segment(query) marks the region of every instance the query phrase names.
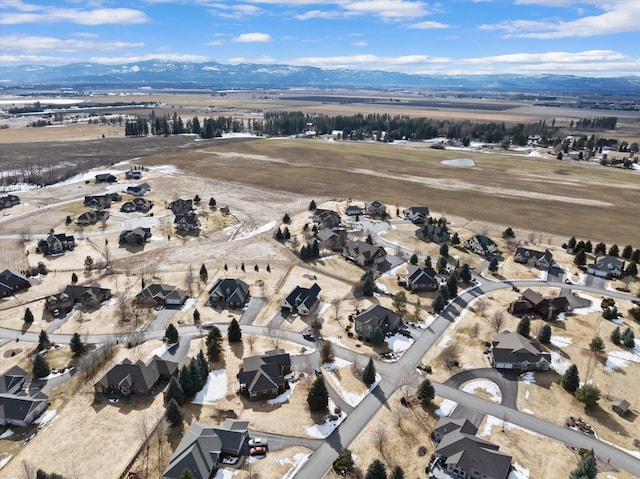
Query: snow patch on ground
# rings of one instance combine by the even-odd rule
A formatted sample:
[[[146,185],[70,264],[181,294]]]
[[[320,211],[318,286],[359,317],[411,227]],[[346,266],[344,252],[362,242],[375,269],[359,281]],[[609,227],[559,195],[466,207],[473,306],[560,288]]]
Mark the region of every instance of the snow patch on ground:
[[[182,171],[178,168],[172,165],[159,165],[157,166],[145,167],[147,171],[159,172],[165,174],[180,174],[181,172]]]
[[[638,459],[640,459],[640,452],[638,451],[626,449],[619,446],[618,445],[611,442],[605,440],[599,437],[598,436],[598,440],[599,440],[616,448]]]
[[[562,359],[560,353],[553,351],[549,354],[551,354],[551,368],[560,374],[564,374],[571,364],[569,360]]]
[[[333,371],[347,366],[351,366],[354,364],[353,363],[343,359],[339,358],[336,357],[332,363],[325,363],[323,364],[323,368],[327,371]]]
[[[626,367],[631,363],[640,363],[640,350],[639,341],[635,339],[635,346],[633,350],[624,350],[610,351],[607,356],[605,367],[605,370],[610,371],[622,369]]]
[[[572,338],[564,336],[558,336],[552,335],[550,341],[553,345],[560,348],[565,347],[566,347],[572,344]]]
[[[258,228],[243,232],[237,235],[232,241],[236,241],[245,239],[250,238],[273,229],[276,225],[278,223],[274,220]]]
[[[155,356],[157,356],[161,358],[165,353],[177,344],[178,343],[171,343],[169,344],[165,344],[155,349],[150,353],[149,358],[150,359],[154,357]]]
[[[582,293],[575,293],[578,297],[589,300],[592,304],[588,307],[573,309],[574,314],[582,315],[601,311],[600,302],[599,300],[589,295]]]
[[[448,345],[452,343],[452,338],[448,335],[446,335],[439,341],[438,346],[438,347],[443,348],[447,347]]]
[[[367,390],[360,394],[355,393],[345,390],[342,386],[337,376],[334,371],[341,368],[348,367],[352,367],[353,363],[339,358],[336,358],[333,363],[325,363],[322,365],[328,375],[332,378],[333,382],[341,397],[350,405],[355,407],[365,398],[368,393],[376,387],[380,379],[379,375],[376,375],[376,380]]]
[[[109,299],[102,302],[101,305],[102,306],[109,306],[116,305],[118,302],[118,298],[113,298],[113,297]]]
[[[508,479],[529,479],[530,471],[522,466],[520,466],[517,462],[513,462],[512,465],[513,470],[509,474]]]
[[[462,391],[472,394],[475,394],[475,391],[479,389],[487,392],[490,396],[491,400],[497,403],[501,402],[502,398],[500,390],[497,384],[491,381],[487,380],[472,380],[467,383],[462,387]]]
[[[340,424],[346,417],[346,413],[342,412],[335,420],[331,419],[332,415],[326,415],[323,419],[322,424],[315,424],[312,426],[305,428],[305,431],[308,436],[315,438],[323,439],[329,436]],[[330,398],[329,403],[329,410],[334,411],[335,405]]]
[[[206,383],[202,390],[197,393],[192,401],[193,404],[212,404],[217,400],[224,398],[227,392],[227,377],[225,369],[218,369],[220,370],[215,370],[209,373]]]
[[[518,429],[528,433],[535,436],[545,437],[530,430],[508,422],[494,416],[487,415],[485,421],[484,427],[481,432],[477,433],[479,437],[485,437],[490,436],[493,427],[498,427],[506,430],[513,429]]]
[[[293,383],[289,383],[290,388],[283,393],[274,398],[270,399],[266,401],[268,405],[278,405],[287,402],[291,397],[297,383],[291,382]]]
[[[521,411],[527,414],[534,415],[536,414],[531,410],[526,408],[522,408],[524,409],[521,409]]]
[[[4,439],[9,437],[14,434],[13,430],[9,429],[5,430],[5,432],[0,435],[0,439]]]
[[[385,340],[390,350],[397,353],[406,351],[412,345],[414,341],[412,338],[408,338],[398,333],[394,335],[386,338]]]
[[[300,469],[306,462],[311,454],[299,453],[294,455],[293,459],[286,458],[279,460],[280,464],[292,464],[292,468],[287,471],[281,479],[291,479],[295,477],[297,473]]]
[[[189,298],[189,300],[188,298],[180,309],[182,311],[186,311],[196,304],[196,298]]]
[[[525,400],[528,400],[529,398],[529,390],[526,390],[525,393]]]
[[[34,423],[40,425],[44,425],[49,422],[55,418],[57,414],[57,410],[47,410],[38,418],[34,421]]]
[[[446,399],[441,402],[440,406],[435,412],[435,414],[442,417],[446,416],[450,416],[453,411],[454,411],[458,404],[456,402]]]
[[[531,384],[535,384],[535,372],[527,372],[520,375],[520,378],[523,383]]]
[[[240,471],[233,471],[228,469],[222,468],[220,468],[213,477],[213,479],[230,479],[238,473]]]
[[[9,461],[12,457],[12,455],[8,455],[8,456],[1,460],[0,461],[0,469],[2,469]]]

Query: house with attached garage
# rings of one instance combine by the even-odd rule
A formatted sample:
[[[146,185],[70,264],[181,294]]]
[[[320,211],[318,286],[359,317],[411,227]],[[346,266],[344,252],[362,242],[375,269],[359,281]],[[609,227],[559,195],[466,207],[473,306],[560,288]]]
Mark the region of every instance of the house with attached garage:
[[[6,269],[0,273],[0,298],[10,296],[16,293],[30,288],[31,284],[29,280],[23,275],[16,271],[10,269]]]
[[[136,299],[137,303],[152,306],[181,306],[186,301],[187,297],[186,292],[177,289],[173,286],[162,284],[150,284],[144,288],[141,292],[136,295]]]
[[[117,181],[117,178],[113,175],[109,173],[105,173],[107,174],[101,174],[95,175],[95,183],[113,183]]]
[[[551,297],[544,297],[540,294],[530,289],[526,289],[520,297],[509,305],[508,311],[515,316],[521,316],[531,314],[538,316],[544,320],[554,320],[559,314],[570,310],[571,306],[569,301],[565,296]]]
[[[140,360],[134,363],[128,359],[124,359],[121,363],[113,366],[94,386],[95,394],[121,394],[127,396],[134,394],[145,395],[152,395],[157,391],[157,387],[161,380],[168,381],[178,372],[178,363],[170,361],[164,360],[154,355],[146,364]]]
[[[321,230],[315,235],[320,249],[325,249],[333,251],[341,251],[345,246],[347,239],[347,235],[346,230],[339,228],[326,228]]]
[[[69,236],[64,233],[56,234],[51,229],[49,235],[44,239],[38,240],[36,251],[45,255],[52,255],[61,254],[67,251],[72,251],[75,246],[75,240],[73,236]]]
[[[467,419],[460,418],[458,419],[454,419],[443,415],[438,421],[432,432],[432,436],[435,442],[440,442],[445,435],[454,431],[459,431],[465,434],[475,435],[477,432],[477,427]]]
[[[208,304],[213,307],[242,308],[249,302],[250,298],[249,285],[243,281],[238,279],[227,279],[219,278],[208,291],[209,299]]]
[[[281,303],[281,311],[285,314],[299,314],[305,316],[315,311],[319,303],[319,299],[318,295],[321,290],[320,286],[316,282],[309,288],[305,288],[297,285],[293,290]]]
[[[0,197],[0,210],[9,208],[17,205],[20,204],[20,200],[18,196],[17,195],[9,194],[10,195]]]
[[[174,225],[177,232],[184,233],[199,231],[201,227],[197,214],[193,211],[182,214],[175,214]]]
[[[111,195],[88,195],[84,197],[84,206],[99,209],[105,209],[110,208],[111,204],[113,200]]]
[[[195,423],[190,426],[170,458],[169,463],[163,474],[164,479],[178,479],[186,469],[190,471],[196,479],[212,479],[217,473],[219,467],[227,457],[238,458],[246,448],[246,444],[249,438],[248,433],[249,422],[226,418],[222,426],[212,426],[199,423]]]
[[[132,230],[125,230],[120,232],[119,237],[119,244],[138,246],[144,245],[149,238],[151,238],[151,232],[150,228],[138,227]]]
[[[291,362],[290,355],[282,349],[275,349],[266,352],[264,355],[243,358],[243,367],[237,376],[240,387],[239,392],[246,394],[251,400],[266,399],[273,398],[285,392],[289,388],[286,377],[291,371]]]
[[[137,180],[142,178],[142,171],[140,170],[130,170],[126,172],[125,173],[125,178],[128,180]]]
[[[99,307],[101,303],[111,298],[111,289],[101,288],[98,283],[90,286],[72,285],[68,285],[62,293],[45,297],[45,303],[46,309],[57,317],[63,317],[78,303],[86,307],[93,308]]]
[[[402,319],[400,315],[385,307],[378,305],[373,305],[354,317],[355,331],[358,336],[361,336],[367,340],[370,340],[375,330],[379,329],[384,335],[396,332],[403,324]]]
[[[403,210],[404,218],[411,221],[415,224],[423,224],[428,217],[430,213],[428,207],[422,207],[414,206]]]
[[[149,211],[153,206],[153,202],[144,198],[136,197],[129,201],[127,201],[121,206],[120,211],[129,213],[133,212],[141,212],[145,213]]]
[[[88,211],[82,214],[77,218],[76,223],[79,225],[92,225],[97,223],[106,221],[109,217],[109,212],[106,210],[97,210],[93,211]]]
[[[441,243],[450,240],[451,236],[449,230],[445,227],[438,226],[433,224],[426,224],[421,228],[415,231],[415,236],[423,241],[430,242]]]
[[[387,213],[385,204],[378,200],[375,200],[371,202],[365,202],[364,210],[365,214],[369,216],[384,217]]]
[[[410,265],[407,269],[407,274],[398,276],[398,284],[405,287],[412,292],[427,291],[434,291],[438,289],[439,285],[435,270],[429,267],[425,266]]]
[[[529,339],[515,332],[505,331],[494,336],[490,351],[490,358],[492,366],[498,369],[510,369],[524,371],[549,370],[551,363],[551,355],[547,352],[542,352],[538,342]]]
[[[11,426],[24,427],[30,424],[41,415],[48,405],[48,396],[41,392],[38,392],[33,395],[24,387],[29,375],[24,370],[17,366],[14,366],[3,373],[0,377],[0,426],[10,427]]]
[[[464,242],[464,246],[467,250],[485,257],[489,256],[498,252],[498,246],[494,241],[487,237],[483,235],[478,234]]]
[[[600,256],[595,261],[595,263],[587,265],[587,274],[593,275],[597,277],[606,278],[618,278],[622,276],[625,268],[625,262],[620,260],[617,258],[609,256]]]
[[[139,185],[134,186],[130,186],[127,188],[126,193],[135,196],[142,196],[151,190],[150,186],[148,183],[144,183]]]
[[[336,212],[331,210],[321,209],[316,209],[313,218],[313,222],[317,224],[322,228],[333,228],[337,226],[341,223],[341,219],[340,214]]]
[[[193,210],[193,203],[192,199],[177,199],[169,204],[169,208],[174,215],[183,214]]]
[[[523,247],[517,247],[514,256],[514,261],[518,263],[536,267],[537,268],[543,270],[548,270],[553,262],[553,253],[548,248],[543,252],[530,249]]]
[[[343,249],[343,255],[346,259],[354,262],[362,267],[376,267],[386,261],[387,254],[383,247],[375,246],[366,242],[349,240]]]

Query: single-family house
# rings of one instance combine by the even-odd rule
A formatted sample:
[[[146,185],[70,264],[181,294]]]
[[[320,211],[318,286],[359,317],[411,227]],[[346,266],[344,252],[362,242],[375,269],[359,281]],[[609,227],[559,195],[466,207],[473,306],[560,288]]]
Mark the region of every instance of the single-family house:
[[[631,404],[627,400],[620,398],[616,398],[612,403],[612,410],[621,416],[625,416],[629,412]]]
[[[517,247],[514,256],[515,262],[535,267],[542,270],[548,270],[552,264],[553,258],[552,252],[548,248],[543,252],[523,247]]]
[[[148,192],[150,191],[150,185],[147,183],[141,183],[143,184],[133,186],[129,186],[126,191],[126,193],[135,196],[142,196]]]
[[[0,273],[0,297],[3,298],[24,290],[30,288],[31,284],[29,280],[25,276],[18,272],[10,269],[6,269]]]
[[[193,211],[188,212],[175,215],[174,221],[174,225],[177,231],[182,233],[186,233],[200,230],[201,226],[197,214]]]
[[[186,292],[177,289],[173,286],[162,284],[150,284],[144,288],[141,292],[136,295],[136,301],[139,303],[154,306],[180,306],[186,301],[187,297]]]
[[[428,217],[430,213],[428,207],[413,206],[403,210],[404,218],[411,221],[415,224],[423,224]]]
[[[285,392],[288,387],[286,377],[291,371],[291,362],[290,355],[282,349],[274,349],[267,352],[263,355],[243,358],[243,367],[237,376],[240,387],[240,392],[247,394],[249,398],[253,400],[260,399],[267,399],[275,397]]]
[[[132,230],[124,230],[120,232],[119,237],[119,244],[123,244],[137,246],[144,245],[151,236],[151,229],[146,227],[137,227]]]
[[[209,305],[215,308],[219,306],[230,308],[241,308],[248,303],[250,296],[249,288],[248,284],[241,280],[237,279],[227,279],[219,278],[208,291],[209,299]]]
[[[498,252],[498,246],[494,241],[487,237],[483,235],[478,234],[464,242],[464,246],[466,249],[472,252],[486,257]]]
[[[153,202],[144,198],[140,197],[136,197],[131,200],[127,201],[121,206],[120,211],[129,213],[133,212],[141,212],[145,213],[149,211],[153,206]]]
[[[18,196],[17,195],[9,194],[10,195],[0,197],[0,210],[9,208],[17,205],[20,204],[20,200]]]
[[[343,255],[346,259],[354,262],[363,267],[376,267],[386,261],[387,254],[383,247],[371,245],[368,242],[348,240],[343,249]]]
[[[99,284],[94,284],[89,286],[73,285],[68,285],[63,292],[55,295],[48,296],[45,300],[47,310],[52,313],[57,317],[63,317],[72,309],[74,304],[78,303],[91,308],[98,308],[102,302],[111,298],[111,289],[101,288]]]
[[[192,199],[177,199],[169,204],[169,208],[174,215],[183,214],[193,210],[193,203]]]
[[[122,201],[122,196],[117,192],[113,192],[111,193],[107,193],[107,195],[105,196],[109,197],[110,201],[113,202],[117,202]]]
[[[359,206],[355,205],[350,205],[346,207],[345,212],[346,215],[351,217],[355,216],[359,216],[363,214],[363,208]]]
[[[511,369],[523,371],[545,370],[549,370],[551,363],[551,358],[550,353],[541,351],[538,343],[523,336],[515,332],[511,332],[507,330],[494,336],[490,352],[490,357],[492,366],[498,369]]]
[[[366,340],[370,340],[375,330],[378,329],[385,335],[397,331],[403,323],[400,315],[385,307],[378,305],[373,305],[354,317],[355,331],[358,336],[362,336]]]
[[[73,236],[69,236],[64,233],[56,234],[51,230],[48,236],[44,239],[39,240],[37,246],[36,251],[46,255],[50,255],[61,254],[67,251],[73,250],[75,246],[75,240]]]
[[[615,257],[609,256],[601,256],[595,259],[595,263],[587,265],[587,274],[593,275],[597,277],[606,278],[618,278],[622,276],[625,266],[625,262]]]
[[[345,246],[347,239],[347,235],[346,230],[339,228],[325,228],[318,231],[316,237],[320,249],[325,249],[333,251],[341,251]]]
[[[140,170],[130,170],[126,172],[125,173],[125,178],[128,180],[137,180],[142,178],[142,171]]]
[[[407,269],[407,274],[398,276],[398,284],[404,286],[409,290],[413,292],[426,291],[434,291],[438,289],[439,285],[435,270],[426,266],[410,265]]]
[[[371,202],[365,202],[364,211],[366,215],[371,216],[380,217],[384,217],[387,213],[385,204],[378,200],[375,200]]]
[[[221,427],[211,426],[198,423],[192,424],[183,437],[170,459],[168,465],[163,474],[164,479],[178,479],[185,470],[189,470],[196,479],[211,479],[216,475],[219,465],[224,457],[229,456],[239,457],[248,438],[248,422],[227,418]]]
[[[3,373],[0,377],[0,426],[12,426],[23,427],[30,424],[41,415],[48,405],[48,396],[41,392],[32,395],[27,391],[23,387],[29,374],[18,366],[14,366]]]
[[[113,366],[94,386],[96,394],[121,394],[127,396],[134,394],[145,395],[151,395],[156,392],[156,388],[161,380],[169,381],[178,371],[178,363],[172,361],[164,360],[155,355],[145,364],[141,359],[134,363],[128,359],[124,359],[121,363]]]
[[[539,316],[545,320],[554,320],[559,314],[570,310],[571,306],[569,301],[565,296],[551,297],[544,297],[540,294],[530,289],[526,289],[520,297],[509,305],[508,311],[515,316],[520,316],[528,314],[534,314]]]
[[[475,435],[477,432],[477,427],[467,419],[460,418],[456,419],[446,416],[442,416],[438,421],[432,432],[432,436],[435,442],[440,442],[445,435],[454,431],[459,431],[464,434]]]
[[[423,227],[415,231],[415,236],[423,241],[439,243],[445,242],[450,240],[451,236],[449,231],[446,226],[444,227],[432,224],[425,224]]]
[[[322,228],[333,228],[337,226],[341,223],[341,219],[340,214],[336,212],[331,210],[321,209],[316,209],[313,218],[313,222],[317,224]]]
[[[305,288],[297,285],[293,290],[281,303],[281,311],[286,314],[292,313],[293,314],[307,315],[313,312],[319,303],[319,298],[318,296],[321,289],[317,283],[315,283],[309,288]]]
[[[101,174],[95,175],[95,183],[113,183],[117,181],[117,178],[113,175],[109,173],[105,173],[107,174]]]
[[[109,217],[109,211],[105,210],[96,210],[92,211],[88,211],[83,213],[77,218],[76,223],[80,225],[92,225],[97,223],[106,221]]]
[[[84,197],[84,206],[99,209],[105,209],[110,208],[112,200],[114,201],[110,195],[88,195]]]

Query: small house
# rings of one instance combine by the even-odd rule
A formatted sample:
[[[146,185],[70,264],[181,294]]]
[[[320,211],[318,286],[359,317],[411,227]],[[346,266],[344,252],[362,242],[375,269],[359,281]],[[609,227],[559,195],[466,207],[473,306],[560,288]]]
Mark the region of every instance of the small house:
[[[193,211],[188,211],[188,212],[175,215],[174,221],[174,225],[177,232],[184,233],[199,231],[201,227],[197,214]]]
[[[17,205],[20,204],[20,200],[18,196],[17,195],[9,194],[10,195],[0,197],[0,210],[9,208]]]
[[[99,209],[109,209],[113,200],[111,195],[88,195],[84,197],[84,206]]]
[[[379,200],[375,200],[371,202],[365,202],[364,213],[369,216],[379,217],[383,217],[387,214],[386,205]]]
[[[119,239],[119,244],[122,244],[134,246],[139,246],[144,245],[149,238],[151,238],[151,232],[150,228],[141,227],[137,227],[132,230],[124,230],[120,232]]]
[[[341,223],[341,219],[340,214],[336,212],[331,210],[321,209],[316,209],[313,218],[313,222],[317,224],[322,228],[333,228],[337,226]]]
[[[193,210],[193,203],[192,199],[177,199],[169,204],[169,208],[174,215],[184,214]]]
[[[109,173],[105,173],[107,174],[101,174],[95,175],[95,183],[113,183],[117,181],[117,178],[113,175]]]
[[[76,223],[79,225],[93,225],[97,223],[106,221],[109,217],[109,212],[106,210],[96,210],[83,213],[77,218]]]
[[[152,284],[145,287],[141,292],[136,295],[136,300],[139,304],[143,304],[153,306],[180,306],[186,301],[187,297],[186,292],[177,289],[173,286],[164,284]]]
[[[140,170],[130,170],[126,172],[125,173],[125,178],[128,180],[137,180],[142,178],[142,171]]]
[[[142,196],[151,190],[150,186],[147,182],[142,184],[133,186],[129,186],[126,191],[126,193],[135,196]]]
[[[613,401],[612,406],[612,410],[621,416],[623,416],[627,415],[630,409],[630,404],[627,400],[618,398]]]

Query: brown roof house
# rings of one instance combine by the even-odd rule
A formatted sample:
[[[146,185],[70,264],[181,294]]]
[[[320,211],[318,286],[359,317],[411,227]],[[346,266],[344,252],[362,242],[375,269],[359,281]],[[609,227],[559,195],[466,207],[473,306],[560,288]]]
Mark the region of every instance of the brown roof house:
[[[6,269],[0,273],[0,297],[3,298],[12,295],[17,292],[30,288],[31,284],[29,280],[23,275],[16,271],[10,269]]]
[[[385,307],[378,305],[372,305],[354,318],[355,332],[367,340],[370,340],[375,330],[379,329],[383,334],[392,333],[398,330],[403,323],[400,315]]]
[[[511,369],[523,371],[549,370],[551,365],[551,357],[550,353],[541,351],[537,342],[529,339],[515,332],[505,331],[494,336],[490,352],[491,363],[494,368],[501,369]]]
[[[343,255],[346,259],[354,262],[363,267],[370,267],[377,266],[385,262],[387,254],[383,247],[374,246],[362,241],[355,241],[349,240],[343,249]]]
[[[571,308],[569,300],[565,296],[553,297],[544,297],[531,289],[527,289],[522,293],[521,297],[510,304],[508,311],[512,314],[518,316],[529,314],[534,314],[539,316],[545,320],[553,320],[557,317],[559,313],[569,311]]]
[[[94,284],[90,286],[68,285],[63,292],[55,295],[48,296],[45,300],[47,310],[57,317],[64,317],[73,308],[74,304],[78,303],[91,308],[95,308],[99,307],[101,303],[111,297],[111,289],[100,288],[99,284]]]
[[[239,457],[248,439],[248,422],[227,418],[222,425],[218,427],[195,423],[190,426],[171,457],[168,465],[163,474],[164,479],[178,479],[185,469],[189,470],[196,479],[210,479],[214,477],[224,457],[228,456]]]
[[[155,306],[180,306],[186,301],[187,297],[186,292],[177,289],[173,286],[162,284],[150,284],[144,288],[141,292],[136,295],[136,301],[141,304],[145,304]]]
[[[237,376],[240,387],[240,392],[246,394],[251,400],[272,398],[284,393],[289,386],[285,377],[291,372],[291,362],[290,355],[282,349],[274,349],[261,356],[254,356],[243,358],[243,367]]]
[[[146,364],[139,360],[134,363],[128,359],[124,359],[121,363],[114,366],[94,385],[96,394],[122,394],[128,396],[132,394],[151,395],[156,392],[156,388],[160,380],[169,380],[175,375],[178,370],[178,363],[161,359],[157,356],[153,356]]]
[[[552,264],[553,258],[551,251],[547,249],[543,252],[538,251],[522,247],[518,247],[515,252],[514,257],[515,262],[535,267],[542,270],[548,270]]]
[[[48,396],[41,392],[32,395],[23,387],[29,375],[22,369],[16,365],[3,373],[0,377],[0,426],[14,426],[23,427],[30,424],[41,415],[48,405]]]
[[[317,307],[319,303],[319,298],[318,296],[321,289],[317,283],[315,283],[309,288],[305,288],[297,285],[293,290],[281,303],[281,309],[284,314],[299,314],[305,316],[313,312]]]

